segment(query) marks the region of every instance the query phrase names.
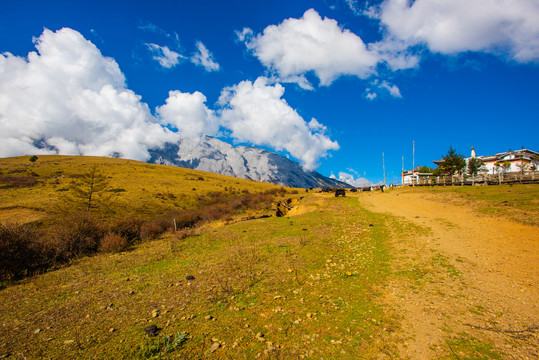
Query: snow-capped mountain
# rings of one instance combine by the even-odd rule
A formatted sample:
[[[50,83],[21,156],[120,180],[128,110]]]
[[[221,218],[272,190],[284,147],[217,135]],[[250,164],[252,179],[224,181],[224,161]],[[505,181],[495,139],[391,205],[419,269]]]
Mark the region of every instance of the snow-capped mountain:
[[[168,143],[164,148],[150,150],[151,156],[150,163],[172,165],[221,174],[236,177],[258,181],[268,182],[287,186],[304,188],[337,187],[350,187],[350,185],[337,180],[325,177],[317,172],[304,170],[299,163],[290,160],[282,156],[259,148],[248,146],[233,146],[218,139],[207,136],[203,136],[199,139],[184,138],[177,144]]]

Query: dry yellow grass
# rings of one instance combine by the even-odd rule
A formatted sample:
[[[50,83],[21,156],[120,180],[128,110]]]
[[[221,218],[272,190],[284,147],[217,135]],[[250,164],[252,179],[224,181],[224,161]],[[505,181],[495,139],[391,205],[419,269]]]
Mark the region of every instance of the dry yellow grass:
[[[40,156],[35,163],[31,163],[28,156],[0,159],[0,177],[29,177],[38,180],[34,186],[10,187],[0,183],[0,222],[29,222],[41,219],[51,212],[59,197],[70,185],[74,178],[90,170],[93,165],[97,165],[97,170],[109,179],[110,189],[116,190],[113,202],[113,209],[118,217],[135,216],[145,218],[151,217],[171,209],[196,207],[199,198],[210,192],[222,192],[230,194],[239,194],[246,191],[253,193],[282,188],[277,185],[241,179],[205,172],[171,166],[156,165],[130,160],[96,157],[58,156]]]

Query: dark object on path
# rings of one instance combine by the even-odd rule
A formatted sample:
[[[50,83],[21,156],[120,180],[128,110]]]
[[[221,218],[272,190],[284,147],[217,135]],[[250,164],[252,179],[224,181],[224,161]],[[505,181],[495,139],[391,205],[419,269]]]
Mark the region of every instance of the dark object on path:
[[[191,275],[188,275],[184,278],[187,280],[192,281],[190,280],[195,280],[195,277]]]
[[[151,336],[156,336],[161,329],[160,329],[155,325],[151,325],[149,326],[144,328],[146,335]]]
[[[341,196],[345,197],[346,196],[345,191],[344,189],[337,189],[335,192],[335,197]]]

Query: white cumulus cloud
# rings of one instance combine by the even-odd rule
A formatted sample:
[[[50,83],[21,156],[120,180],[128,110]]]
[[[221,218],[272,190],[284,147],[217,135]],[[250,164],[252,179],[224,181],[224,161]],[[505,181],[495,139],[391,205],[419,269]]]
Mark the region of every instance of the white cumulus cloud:
[[[319,79],[322,86],[329,85],[340,76],[349,75],[366,78],[375,72],[375,68],[380,59],[378,53],[370,51],[360,37],[348,30],[341,28],[336,20],[321,17],[314,9],[309,9],[300,19],[292,18],[287,19],[278,25],[271,25],[265,28],[262,34],[255,35],[249,28],[237,33],[239,40],[244,42],[249,50],[269,69],[276,72],[280,81],[285,82],[296,82],[301,86],[308,89],[312,87],[305,78],[306,73],[313,72]]]
[[[212,53],[210,52],[202,42],[198,41],[196,43],[197,51],[191,58],[191,60],[194,64],[199,65],[205,68],[209,72],[214,71],[218,71],[220,68],[220,66],[215,60]]]
[[[140,101],[140,97],[126,87],[124,76],[113,58],[104,57],[94,45],[75,30],[64,28],[55,32],[46,29],[39,38],[34,39],[37,52],[30,52],[26,58],[6,53],[0,55],[0,151],[0,156],[12,156],[34,153],[38,154],[53,153],[109,156],[114,155],[146,161],[149,157],[148,149],[160,146],[168,141],[175,141],[177,135],[163,128],[151,114],[146,104]]]
[[[234,86],[223,89],[219,101],[222,107],[221,114],[221,119],[224,126],[231,130],[231,136],[236,139],[249,142],[256,145],[267,145],[279,151],[284,150],[301,161],[306,169],[312,170],[318,166],[317,162],[321,157],[325,157],[328,151],[340,149],[338,143],[324,134],[325,127],[313,119],[308,124],[282,97],[284,93],[284,87],[279,84],[270,85],[268,78],[260,77],[253,83],[249,81],[244,81]]]
[[[156,44],[152,43],[147,43],[146,45],[149,49],[154,55],[152,58],[157,61],[158,61],[161,66],[167,68],[171,68],[179,64],[183,56],[176,52],[171,50],[166,46],[160,46]]]
[[[203,134],[212,136],[217,134],[220,126],[219,118],[215,116],[214,112],[205,106],[206,98],[202,93],[197,91],[191,94],[177,91],[170,91],[165,104],[157,108],[157,112],[163,124],[170,124],[176,127],[182,135],[191,138],[196,138]]]
[[[58,154],[116,156],[145,161],[150,158],[149,150],[162,147],[166,142],[177,143],[181,137],[196,138],[203,134],[217,135],[221,127],[230,131],[231,138],[256,145],[263,145],[279,151],[283,150],[303,162],[305,168],[311,170],[317,166],[317,162],[331,150],[337,150],[340,146],[325,134],[326,127],[315,119],[306,122],[282,97],[285,89],[279,84],[272,84],[267,78],[259,78],[255,82],[245,81],[223,90],[220,97],[218,113],[207,107],[205,97],[201,92],[186,93],[171,90],[165,104],[156,108],[156,117],[152,114],[146,103],[141,101],[141,97],[126,87],[125,77],[114,59],[102,55],[98,48],[75,30],[64,28],[55,32],[46,29],[35,41],[37,52],[30,52],[26,58],[6,53],[0,54],[0,145],[0,157],[30,154]],[[179,130],[171,131],[168,127]]]
[[[338,180],[346,183],[354,187],[359,188],[365,187],[374,185],[373,184],[373,183],[366,179],[358,176],[355,180],[354,175],[344,172],[339,172],[339,175]]]
[[[539,61],[539,2],[535,0],[417,0],[412,2],[408,0],[386,0],[375,8],[371,8],[370,15],[378,18],[389,33],[389,38],[405,41],[408,45],[421,44],[426,44],[431,51],[446,54],[453,54],[469,51],[487,52],[499,55],[506,55],[519,62]],[[393,47],[386,44],[386,48]]]

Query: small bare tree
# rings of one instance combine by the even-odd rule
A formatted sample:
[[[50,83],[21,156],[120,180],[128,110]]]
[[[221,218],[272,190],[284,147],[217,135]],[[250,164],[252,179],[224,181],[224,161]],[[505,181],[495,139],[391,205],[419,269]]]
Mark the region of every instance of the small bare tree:
[[[77,180],[72,183],[67,193],[60,195],[58,205],[59,209],[63,212],[67,211],[71,212],[78,211],[89,213],[95,210],[107,208],[114,193],[106,192],[109,188],[109,183],[107,178],[97,170],[97,165],[94,164],[90,170],[80,176]]]

